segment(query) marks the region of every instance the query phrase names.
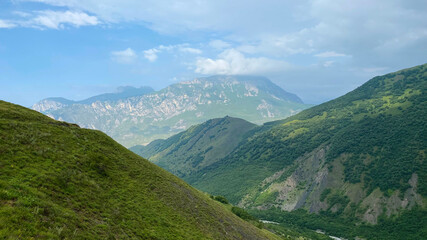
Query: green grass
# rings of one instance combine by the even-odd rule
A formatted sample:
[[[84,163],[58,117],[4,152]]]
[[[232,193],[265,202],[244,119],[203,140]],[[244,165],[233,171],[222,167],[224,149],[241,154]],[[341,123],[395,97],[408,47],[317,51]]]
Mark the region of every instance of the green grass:
[[[266,239],[274,236],[251,225],[238,218],[225,207],[189,186],[181,180],[126,149],[101,132],[80,128],[76,125],[55,121],[36,112],[16,105],[0,101],[0,239],[195,239]]]
[[[241,119],[229,117],[225,117],[210,120],[204,123],[190,127],[188,130],[173,136],[165,140],[157,140],[144,147],[140,146],[131,148],[132,151],[146,158],[172,173],[186,181],[190,180],[187,177],[192,175],[202,169],[213,164],[221,159],[235,149],[249,131],[257,126],[256,125]]]

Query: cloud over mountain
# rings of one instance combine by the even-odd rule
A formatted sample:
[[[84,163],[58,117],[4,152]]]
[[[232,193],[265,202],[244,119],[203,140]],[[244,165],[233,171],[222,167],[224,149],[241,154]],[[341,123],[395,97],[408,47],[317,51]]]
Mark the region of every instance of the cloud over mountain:
[[[245,74],[259,74],[282,71],[290,68],[290,64],[283,61],[275,60],[263,57],[251,58],[247,58],[240,52],[234,49],[228,49],[219,54],[218,58],[214,59],[208,58],[199,58],[196,62],[196,67],[195,72],[209,75],[214,74],[224,74],[228,75]]]

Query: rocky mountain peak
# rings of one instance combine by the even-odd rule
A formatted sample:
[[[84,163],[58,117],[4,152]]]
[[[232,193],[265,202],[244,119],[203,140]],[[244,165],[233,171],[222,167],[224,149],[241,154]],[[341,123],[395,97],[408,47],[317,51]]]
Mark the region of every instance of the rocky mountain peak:
[[[119,142],[129,147],[134,145],[145,144],[159,138],[166,138],[191,126],[213,118],[220,118],[225,116],[240,117],[255,123],[261,123],[290,116],[308,107],[295,95],[285,91],[264,77],[238,76],[213,76],[205,78],[196,78],[192,80],[171,85],[158,91],[148,87],[135,88],[131,87],[120,87],[116,93],[106,93],[80,101],[52,98],[43,100],[33,106],[33,109],[49,115],[55,119],[76,123],[83,127],[104,131]]]

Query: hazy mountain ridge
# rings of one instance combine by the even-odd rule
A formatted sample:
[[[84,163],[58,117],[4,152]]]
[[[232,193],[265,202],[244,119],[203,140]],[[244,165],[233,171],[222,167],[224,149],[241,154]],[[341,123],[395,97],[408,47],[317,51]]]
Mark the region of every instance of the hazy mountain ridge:
[[[237,217],[223,206],[162,169],[134,154],[99,131],[83,129],[74,124],[55,121],[39,113],[23,107],[0,101],[0,170],[0,238],[11,239],[43,238],[50,239],[279,239],[266,230],[261,230]]]
[[[293,94],[288,93],[267,79],[260,77],[238,76],[215,76],[207,78],[198,78],[191,81],[178,83],[156,92],[147,93],[140,96],[134,96],[112,101],[94,101],[89,104],[81,103],[70,104],[63,100],[47,99],[35,104],[33,108],[55,119],[76,123],[82,127],[101,130],[111,136],[116,140],[128,147],[148,143],[153,140],[168,137],[191,126],[213,118],[227,116],[240,117],[255,123],[260,123],[292,115],[309,106],[302,103],[300,99]]]
[[[354,227],[361,222],[376,224],[381,219],[393,219],[411,209],[426,208],[427,184],[423,179],[427,179],[427,162],[425,152],[427,148],[427,97],[427,64],[374,78],[355,90],[339,98],[303,111],[296,115],[281,121],[271,122],[251,130],[249,135],[239,143],[237,148],[220,160],[183,178],[189,183],[204,191],[225,196],[235,203],[247,208],[260,210],[279,209],[288,211],[300,209],[318,213],[345,223],[347,227]],[[422,235],[420,231],[411,231],[416,235]],[[170,164],[166,169],[176,166]],[[412,213],[406,217],[416,216]]]
[[[143,87],[137,88],[128,86],[125,86],[117,88],[117,92],[113,93],[107,93],[98,95],[79,101],[75,101],[67,99],[60,97],[54,97],[45,99],[34,105],[33,105],[32,109],[37,111],[42,112],[46,114],[52,111],[67,107],[73,104],[91,104],[98,101],[115,101],[119,100],[123,98],[127,98],[135,96],[139,96],[154,92],[154,90],[150,87]]]

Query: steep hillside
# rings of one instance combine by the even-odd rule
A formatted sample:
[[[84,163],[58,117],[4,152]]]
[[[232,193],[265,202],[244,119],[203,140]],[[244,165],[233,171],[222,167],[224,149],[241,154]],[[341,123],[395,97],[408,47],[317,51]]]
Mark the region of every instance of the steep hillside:
[[[268,123],[251,131],[251,135],[247,136],[236,149],[220,160],[186,177],[187,181],[195,187],[213,194],[225,196],[234,203],[249,209],[278,212],[300,209],[312,213],[318,213],[331,219],[322,222],[337,221],[343,223],[348,230],[363,223],[376,224],[403,218],[421,228],[410,231],[416,238],[424,233],[427,225],[425,216],[417,221],[416,214],[425,212],[427,192],[427,162],[425,153],[427,149],[427,64],[374,78],[355,90],[339,98],[304,111],[284,120]],[[279,221],[293,218],[287,216],[274,218]],[[387,228],[400,225],[390,222]],[[369,233],[361,230],[353,235]],[[256,213],[263,217],[274,216],[260,213]],[[372,234],[380,231],[372,230]]]
[[[238,218],[223,206],[188,185],[176,177],[126,149],[99,131],[81,129],[77,125],[55,121],[34,111],[12,104],[0,101],[0,239],[188,239],[262,239],[275,238],[271,233],[257,228]]]
[[[156,92],[147,93],[120,98],[98,98],[77,102],[72,102],[62,99],[47,99],[35,104],[32,108],[55,119],[75,123],[84,128],[97,129],[106,133],[120,143],[127,147],[138,145],[144,145],[156,139],[169,137],[188,128],[193,125],[201,123],[209,119],[227,116],[239,117],[255,123],[261,123],[290,116],[308,107],[296,96],[285,91],[264,77],[238,76],[215,76],[207,78],[199,78],[192,81],[178,83]]]
[[[156,140],[146,146],[137,146],[129,149],[142,156],[143,156],[172,173],[185,180],[189,176],[202,169],[215,163],[226,156],[235,149],[249,131],[257,126],[242,119],[228,117],[209,120],[202,124],[193,126],[187,130],[172,137],[166,140]]]

